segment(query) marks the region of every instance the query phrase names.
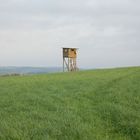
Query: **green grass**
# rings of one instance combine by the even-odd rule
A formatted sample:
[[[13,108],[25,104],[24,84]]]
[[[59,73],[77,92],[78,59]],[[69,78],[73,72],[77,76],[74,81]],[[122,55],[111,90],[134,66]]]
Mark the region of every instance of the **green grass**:
[[[0,77],[0,140],[140,140],[140,67],[136,67],[132,68],[126,68],[103,70],[86,71],[73,73],[66,73],[43,75],[11,77]]]

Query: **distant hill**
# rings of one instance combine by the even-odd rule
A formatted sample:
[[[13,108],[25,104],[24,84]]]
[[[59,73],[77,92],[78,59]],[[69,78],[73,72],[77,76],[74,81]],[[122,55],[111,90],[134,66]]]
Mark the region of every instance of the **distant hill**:
[[[14,74],[15,73],[20,74],[37,74],[46,73],[61,72],[62,70],[62,68],[58,67],[13,67],[9,66],[11,67],[0,67],[0,75],[7,74]]]

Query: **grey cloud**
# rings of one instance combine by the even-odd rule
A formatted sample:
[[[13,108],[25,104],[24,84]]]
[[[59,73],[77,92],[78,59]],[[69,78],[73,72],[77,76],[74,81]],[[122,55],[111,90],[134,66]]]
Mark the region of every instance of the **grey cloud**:
[[[24,65],[61,65],[61,47],[79,47],[79,65],[82,67],[104,67],[132,65],[140,65],[139,61],[140,55],[140,43],[139,39],[140,35],[140,8],[139,10],[140,0],[105,0],[107,1],[101,0],[70,0],[50,0],[6,0],[4,1],[0,0],[0,47],[1,51],[0,55],[2,59],[0,60],[0,64],[15,65],[20,65],[20,61]],[[13,58],[6,58],[6,54]],[[93,61],[88,65],[89,59]],[[53,53],[55,53],[56,58],[53,58]],[[86,53],[86,59],[84,53]],[[17,62],[17,57],[19,59]],[[34,51],[34,54],[31,52]]]

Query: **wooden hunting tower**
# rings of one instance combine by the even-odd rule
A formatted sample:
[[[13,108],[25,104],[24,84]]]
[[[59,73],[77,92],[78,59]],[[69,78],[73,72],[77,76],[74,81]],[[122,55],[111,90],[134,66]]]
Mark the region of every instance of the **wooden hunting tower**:
[[[77,57],[77,48],[63,48],[63,73],[65,70],[70,71],[77,71],[78,70],[77,65],[77,59],[76,61]]]

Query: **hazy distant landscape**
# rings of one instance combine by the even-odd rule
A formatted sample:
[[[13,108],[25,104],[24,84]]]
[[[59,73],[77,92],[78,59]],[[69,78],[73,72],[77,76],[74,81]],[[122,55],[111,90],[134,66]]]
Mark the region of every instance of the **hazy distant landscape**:
[[[60,67],[14,67],[11,66],[7,67],[0,67],[0,75],[11,74],[36,74],[47,73],[62,72],[62,68]]]

